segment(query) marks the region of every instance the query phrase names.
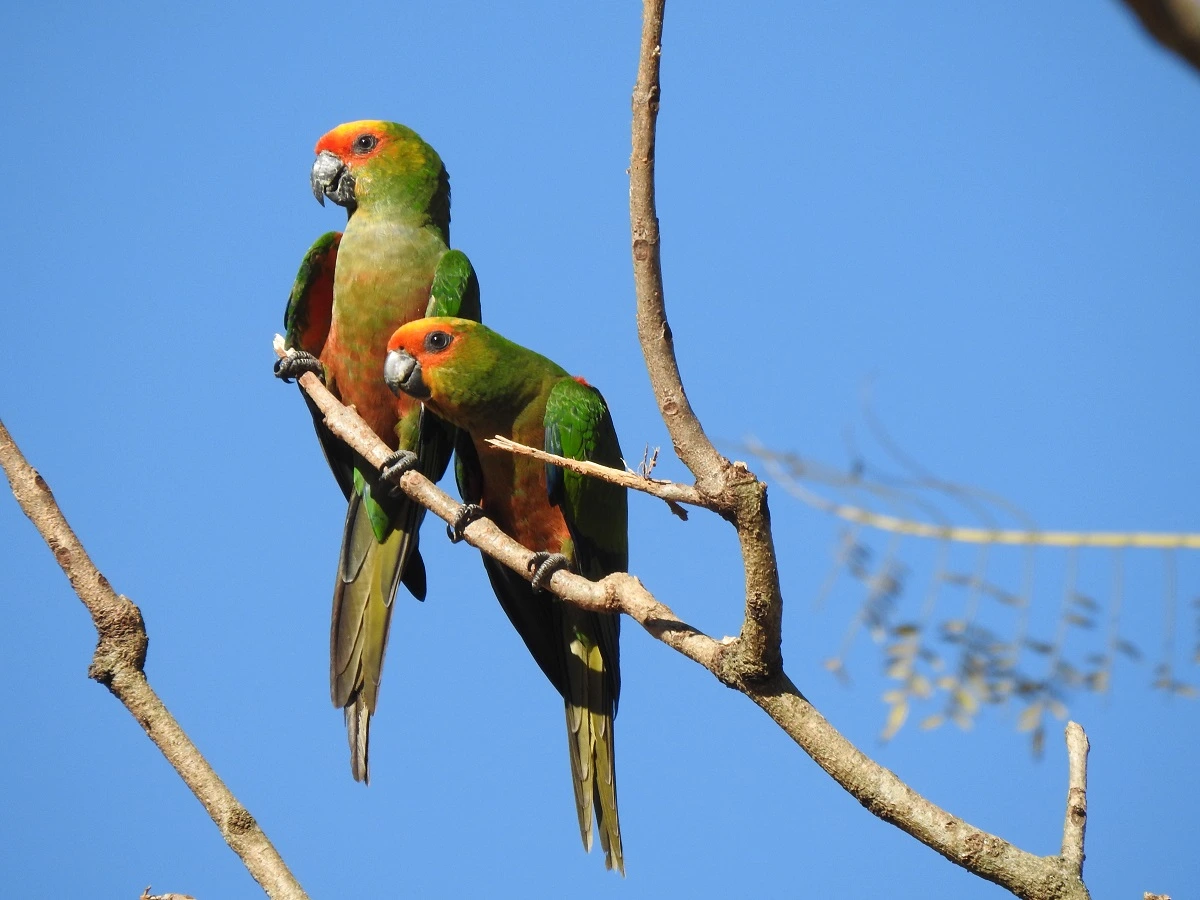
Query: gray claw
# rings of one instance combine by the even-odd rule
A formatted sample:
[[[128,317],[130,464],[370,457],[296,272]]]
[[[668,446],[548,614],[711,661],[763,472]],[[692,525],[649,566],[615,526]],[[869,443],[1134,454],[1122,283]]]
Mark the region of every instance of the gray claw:
[[[383,462],[380,468],[380,479],[392,485],[390,492],[391,496],[398,496],[403,493],[399,486],[400,478],[407,472],[415,468],[419,461],[416,453],[405,450],[399,450],[388,456]]]
[[[447,535],[452,543],[458,543],[465,539],[464,528],[473,521],[484,517],[485,513],[481,506],[473,503],[467,503],[461,505],[456,511],[453,522],[447,525]]]
[[[542,551],[534,553],[528,567],[533,573],[531,583],[535,590],[546,590],[550,579],[556,571],[569,568],[570,562],[568,558],[560,553],[550,553]]]
[[[324,367],[318,358],[311,354],[304,351],[293,350],[287,356],[277,359],[274,364],[274,375],[288,383],[306,373],[312,372],[324,383]]]

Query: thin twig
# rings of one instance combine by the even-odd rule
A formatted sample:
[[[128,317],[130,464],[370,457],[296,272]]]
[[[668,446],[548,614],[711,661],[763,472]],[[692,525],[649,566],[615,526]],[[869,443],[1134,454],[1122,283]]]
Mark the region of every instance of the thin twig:
[[[489,445],[516,455],[526,456],[631,489],[641,491],[664,500],[669,504],[680,503],[713,509],[712,502],[692,486],[651,478],[631,472],[613,468],[589,461],[572,459],[549,453],[543,450],[525,445],[499,435],[486,440]]]
[[[1068,756],[1068,791],[1062,843],[1062,858],[1076,876],[1082,879],[1082,869],[1085,855],[1084,844],[1087,810],[1087,758],[1090,746],[1082,726],[1072,721],[1067,724],[1065,733]]]
[[[88,675],[105,686],[128,709],[211,816],[227,843],[270,897],[280,900],[307,900],[307,896],[252,816],[235,798],[151,688],[143,671],[149,641],[140,611],[130,599],[116,593],[91,560],[59,508],[48,485],[25,458],[4,426],[0,421],[0,461],[18,503],[45,540],[92,618],[98,633],[98,643]]]

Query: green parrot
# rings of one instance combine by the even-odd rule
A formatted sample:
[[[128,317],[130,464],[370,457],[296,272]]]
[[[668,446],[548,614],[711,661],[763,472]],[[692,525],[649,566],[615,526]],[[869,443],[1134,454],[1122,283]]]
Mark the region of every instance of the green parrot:
[[[345,231],[323,234],[304,257],[285,312],[286,345],[298,352],[278,362],[275,374],[287,380],[313,370],[345,405],[353,405],[377,435],[395,452],[389,461],[392,476],[414,467],[436,482],[444,473],[454,444],[454,430],[407,396],[395,397],[379,377],[378,356],[395,328],[429,314],[480,318],[478,281],[465,254],[449,249],[450,193],[447,173],[437,153],[412,130],[397,123],[361,120],[337,127],[318,140],[310,183],[321,205],[327,197],[348,210]],[[344,708],[354,779],[369,781],[369,725],[376,706],[394,596],[401,581],[417,599],[425,599],[427,577],[418,548],[418,530],[425,511],[383,482],[376,470],[329,433],[318,410],[309,402],[320,444],[348,505],[334,591],[330,646],[330,677],[333,705]]]
[[[628,568],[627,499],[624,488],[492,448],[485,441],[496,434],[567,457],[623,467],[622,456],[609,411],[600,393],[541,355],[513,343],[475,321],[449,316],[412,321],[397,330],[388,341],[384,380],[394,392],[421,400],[425,408],[459,428],[456,471],[464,505],[450,531],[458,540],[468,520],[484,514],[506,533],[536,552],[533,584],[485,555],[482,562],[501,605],[537,663],[564,699],[576,806],[584,847],[591,850],[593,808],[607,867],[624,871],[615,782],[613,723],[619,698],[619,615],[584,611],[539,589],[559,567],[594,580]]]

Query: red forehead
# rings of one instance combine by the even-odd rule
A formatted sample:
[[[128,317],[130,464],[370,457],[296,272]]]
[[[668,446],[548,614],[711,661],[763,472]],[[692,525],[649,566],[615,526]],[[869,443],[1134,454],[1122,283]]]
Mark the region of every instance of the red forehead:
[[[430,319],[421,319],[406,324],[395,331],[389,340],[387,347],[389,351],[402,348],[414,354],[423,348],[424,339],[427,333],[440,327],[444,329],[444,324]]]
[[[318,154],[327,150],[343,160],[350,155],[355,140],[363,134],[372,134],[377,140],[376,148],[369,154],[359,154],[359,158],[365,158],[378,152],[388,137],[384,122],[373,120],[361,120],[340,125],[323,135],[316,144],[314,152]]]

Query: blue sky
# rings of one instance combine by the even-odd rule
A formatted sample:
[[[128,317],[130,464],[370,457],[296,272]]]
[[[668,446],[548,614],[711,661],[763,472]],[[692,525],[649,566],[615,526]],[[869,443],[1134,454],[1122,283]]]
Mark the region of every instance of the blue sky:
[[[334,124],[367,116],[399,120],[418,130],[445,158],[454,188],[452,242],[469,254],[481,278],[485,320],[597,384],[609,399],[627,455],[669,442],[651,399],[634,334],[625,173],[640,10],[628,4],[45,4],[27,6],[7,26],[0,105],[9,136],[0,415],[50,485],[99,567],[142,608],[152,638],[147,673],[169,707],[274,841],[312,896],[549,896],[709,896],[994,897],[1002,895],[863,811],[747,701],[626,622],[617,752],[627,880],[578,847],[559,703],[491,598],[475,550],[446,543],[432,522],[424,545],[432,587],[425,605],[400,600],[373,739],[373,784],[351,782],[340,715],[326,700],[327,615],[343,509],[298,396],[270,376],[271,345],[301,253],[342,214],[314,204],[307,184],[313,143]],[[1119,4],[728,5],[696,2],[668,10],[658,164],[668,308],[690,397],[711,434],[731,453],[744,437],[842,464],[865,380],[894,437],[939,476],[986,486],[1024,506],[1047,528],[1197,530],[1199,434],[1196,414],[1200,79],[1150,43]],[[0,652],[9,674],[0,767],[0,875],[10,896],[135,897],[146,884],[207,899],[262,896],[202,811],[124,710],[85,676],[94,632],[60,572],[17,506],[0,498]],[[909,729],[880,746],[884,683],[874,649],[860,645],[850,689],[824,671],[860,597],[848,582],[813,609],[837,537],[837,525],[777,490],[772,505],[786,596],[785,655],[791,677],[842,732],[937,803],[1035,853],[1058,850],[1066,766],[1056,723],[1043,761],[1032,761],[1011,709],[987,713],[971,731]],[[1093,739],[1086,875],[1096,898],[1195,890],[1200,707],[1149,692],[1149,665],[1125,665],[1109,698],[1080,700],[1071,710]],[[719,637],[739,627],[740,573],[732,531],[700,514],[681,524],[657,500],[631,498],[631,569],[686,620]],[[1157,648],[1164,610],[1154,562],[1133,561],[1123,615],[1132,638]],[[1052,627],[1062,586],[1062,559],[1046,555],[1034,627]],[[1200,565],[1179,559],[1181,596],[1200,592]],[[1184,607],[1177,635],[1181,666],[1196,628]],[[1104,560],[1083,556],[1083,574],[1102,589]],[[683,478],[682,466],[664,457],[659,474]]]

